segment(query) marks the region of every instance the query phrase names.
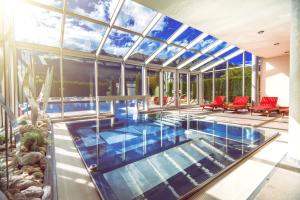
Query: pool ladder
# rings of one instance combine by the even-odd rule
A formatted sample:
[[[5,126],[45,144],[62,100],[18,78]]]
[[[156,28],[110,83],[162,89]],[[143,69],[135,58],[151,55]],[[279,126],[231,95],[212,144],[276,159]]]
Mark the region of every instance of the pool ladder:
[[[182,96],[185,96],[183,95],[179,95],[179,96],[177,99],[176,96],[173,100],[169,102],[163,107],[162,108],[160,115],[162,118],[162,114],[163,116],[165,109],[166,111],[168,107],[177,100],[179,99],[180,100]],[[180,103],[179,101],[178,112],[180,115]]]

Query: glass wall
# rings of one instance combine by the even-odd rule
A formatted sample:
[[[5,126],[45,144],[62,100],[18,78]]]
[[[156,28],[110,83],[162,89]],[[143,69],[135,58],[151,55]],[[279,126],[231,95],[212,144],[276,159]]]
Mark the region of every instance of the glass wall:
[[[150,97],[148,101],[149,103],[149,107],[151,108],[155,107],[159,107],[160,105],[160,71],[148,69],[147,74],[147,84],[148,88],[147,95],[151,96]]]
[[[27,110],[26,98],[24,97],[23,90],[23,81],[25,77],[26,72],[31,69],[33,70],[35,85],[35,94],[37,98],[41,100],[42,95],[41,90],[44,85],[47,73],[50,68],[53,67],[52,83],[47,111],[49,113],[56,113],[61,112],[61,98],[60,100],[61,93],[60,64],[60,60],[58,55],[51,54],[47,53],[28,51],[28,50],[19,49],[17,52],[18,77],[18,88],[19,106],[21,111],[23,112]]]
[[[204,101],[205,103],[213,101],[212,100],[212,76],[213,76],[212,72],[205,72],[207,73],[203,73],[203,83],[204,97]]]
[[[215,74],[215,96],[226,96],[226,70],[219,70],[221,71],[216,71]]]
[[[138,95],[142,95],[142,68],[141,66],[129,65],[125,65],[125,95],[131,96]]]
[[[121,65],[120,63],[116,63],[103,61],[99,61],[98,64],[98,96],[112,96],[121,95],[121,86],[120,88],[121,80]]]
[[[180,94],[181,98],[180,99],[180,104],[186,105],[188,103],[187,98],[187,74],[183,73],[180,73],[179,76],[179,89],[181,93]]]
[[[198,75],[192,74],[190,76],[190,104],[198,104]]]
[[[63,82],[64,104],[64,112],[88,111],[87,110],[91,111],[96,109],[95,102],[95,84],[94,77],[95,79],[94,68],[94,60],[71,57],[64,57],[63,62]]]
[[[169,104],[171,105],[175,105],[174,96],[175,84],[175,73],[173,72],[164,71],[163,74],[163,105]]]

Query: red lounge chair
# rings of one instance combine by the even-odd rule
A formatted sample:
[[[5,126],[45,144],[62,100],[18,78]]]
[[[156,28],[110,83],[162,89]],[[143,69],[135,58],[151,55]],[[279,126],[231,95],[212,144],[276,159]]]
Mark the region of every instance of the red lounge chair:
[[[154,103],[157,105],[159,105],[159,97],[155,96],[157,97],[154,97]],[[167,96],[163,96],[163,105],[166,105],[167,103]]]
[[[236,111],[240,109],[246,109],[248,108],[247,104],[249,99],[249,96],[237,96],[234,98],[234,102],[231,104],[229,104],[225,105],[224,110],[224,111],[227,110],[232,110]]]
[[[224,108],[225,96],[216,96],[213,102],[214,103],[208,104],[206,104],[200,105],[200,109],[202,106],[202,109],[208,108],[214,110],[216,108]]]
[[[262,98],[259,105],[254,106],[250,108],[251,114],[251,116],[253,112],[266,112],[268,117],[272,111],[278,111],[277,103],[278,99],[278,97],[262,97]]]
[[[289,111],[289,107],[279,107],[279,111],[281,114],[283,119],[284,115],[287,115],[288,117]]]

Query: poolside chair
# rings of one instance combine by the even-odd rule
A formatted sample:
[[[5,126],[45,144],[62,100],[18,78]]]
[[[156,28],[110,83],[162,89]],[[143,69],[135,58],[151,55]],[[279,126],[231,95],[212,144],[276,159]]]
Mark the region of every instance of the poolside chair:
[[[224,109],[225,96],[216,96],[213,102],[209,104],[206,104],[200,105],[200,108],[205,109],[209,109],[214,110],[216,108],[222,108]]]
[[[278,112],[279,110],[277,105],[278,97],[262,97],[262,98],[259,105],[253,106],[249,108],[252,116],[253,111],[254,112],[263,112],[267,113],[268,118],[269,117],[271,112],[277,111]]]
[[[157,106],[158,105],[160,104],[160,100],[158,96],[155,96],[154,98],[154,102]],[[163,96],[163,105],[166,105],[167,103],[167,99],[168,97],[167,96]]]
[[[249,96],[237,96],[234,98],[234,102],[230,104],[225,105],[223,112],[226,110],[232,110],[237,111],[241,109],[248,109],[248,105],[246,104],[248,104]]]
[[[281,113],[282,119],[286,114],[288,117],[289,111],[289,107],[279,107],[279,112]]]

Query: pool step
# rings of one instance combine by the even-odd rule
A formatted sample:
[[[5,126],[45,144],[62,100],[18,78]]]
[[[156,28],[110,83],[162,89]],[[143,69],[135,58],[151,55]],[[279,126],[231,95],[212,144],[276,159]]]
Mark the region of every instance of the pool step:
[[[200,151],[191,146],[194,145],[194,141],[189,142],[154,155],[105,173],[104,176],[118,197],[125,200],[135,198],[150,190],[160,184],[165,185],[173,195],[177,198],[181,195],[178,191],[177,184],[173,185],[169,181],[169,179],[173,180],[173,176],[181,174],[185,179],[180,180],[195,186],[199,183],[199,177],[209,177],[214,174],[203,164],[201,164],[207,154],[198,152]],[[197,173],[199,174],[203,173],[203,175],[195,178],[188,173],[193,169],[197,169]],[[216,161],[210,164],[221,164]]]

